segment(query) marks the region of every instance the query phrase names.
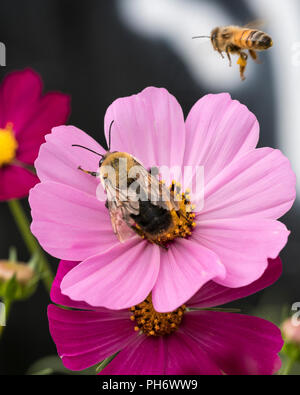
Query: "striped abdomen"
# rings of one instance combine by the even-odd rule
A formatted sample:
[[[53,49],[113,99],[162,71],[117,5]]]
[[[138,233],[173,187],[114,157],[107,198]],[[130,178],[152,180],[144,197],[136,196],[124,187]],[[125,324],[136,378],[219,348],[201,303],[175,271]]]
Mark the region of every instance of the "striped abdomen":
[[[137,225],[142,228],[142,230],[152,235],[156,235],[162,232],[167,231],[172,224],[172,217],[170,211],[155,205],[148,201],[140,201],[140,211],[138,215],[131,214],[131,218],[134,220]]]
[[[273,44],[271,37],[262,31],[250,29],[245,29],[240,32],[236,34],[234,41],[235,45],[236,45],[243,49],[264,50],[270,48]]]

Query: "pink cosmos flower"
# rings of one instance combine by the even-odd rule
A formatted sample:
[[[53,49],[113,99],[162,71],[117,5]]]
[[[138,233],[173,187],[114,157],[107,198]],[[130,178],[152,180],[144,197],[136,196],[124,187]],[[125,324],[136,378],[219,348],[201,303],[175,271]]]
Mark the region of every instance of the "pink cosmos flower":
[[[112,311],[101,308],[93,308],[84,303],[73,301],[61,293],[60,288],[61,281],[77,264],[73,262],[61,261],[51,293],[52,302],[78,310],[66,310],[54,305],[49,305],[48,312],[50,331],[64,365],[71,370],[80,370],[95,365],[111,355],[120,352],[100,374],[211,374],[251,374],[268,375],[277,371],[281,364],[278,354],[283,344],[280,331],[276,326],[267,321],[254,317],[233,313],[205,310],[252,294],[270,285],[277,280],[281,273],[281,262],[279,258],[269,262],[268,268],[260,279],[245,287],[233,289],[219,285],[212,281],[204,285],[186,304],[186,308],[170,314],[164,313],[154,316],[151,304],[147,306],[150,313],[137,306],[129,310]],[[143,324],[142,318],[148,319],[147,324]]]
[[[67,95],[56,92],[52,92],[42,96],[42,82],[39,74],[30,69],[25,70],[13,72],[7,75],[0,86],[0,201],[25,197],[33,186],[39,181],[33,170],[33,163],[37,157],[40,146],[44,141],[45,134],[49,133],[52,127],[66,123],[70,110],[70,99]]]
[[[125,243],[120,243],[113,232],[108,211],[103,203],[96,198],[96,190],[99,185],[99,180],[78,170],[79,165],[85,169],[97,171],[99,158],[91,152],[73,147],[72,144],[80,144],[104,155],[105,150],[83,131],[71,126],[55,127],[42,146],[35,165],[41,182],[30,193],[33,223],[31,228],[33,233],[47,252],[60,259],[82,261],[66,275],[61,284],[62,293],[77,301],[84,301],[92,306],[121,309],[140,304],[152,291],[152,300],[156,311],[165,312],[172,311],[192,297],[204,284],[211,280],[226,287],[237,288],[245,286],[258,279],[266,269],[269,258],[276,258],[286,243],[289,233],[284,225],[277,221],[291,206],[295,198],[295,176],[286,157],[280,151],[269,148],[256,149],[259,136],[259,125],[254,115],[243,105],[231,99],[228,94],[207,95],[195,104],[185,122],[181,108],[176,99],[164,89],[149,87],[137,95],[116,100],[108,109],[105,118],[105,130],[108,131],[110,123],[114,120],[111,151],[121,151],[130,153],[140,160],[147,169],[153,166],[204,165],[204,208],[195,214],[196,227],[188,239],[175,238],[167,250],[136,237]]]

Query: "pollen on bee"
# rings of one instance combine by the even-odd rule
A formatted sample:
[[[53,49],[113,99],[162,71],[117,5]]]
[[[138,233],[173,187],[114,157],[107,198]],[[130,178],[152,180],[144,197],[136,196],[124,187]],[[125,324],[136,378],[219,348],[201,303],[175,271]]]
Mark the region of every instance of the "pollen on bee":
[[[181,184],[173,180],[169,188],[170,194],[170,200],[167,206],[171,215],[170,216],[169,224],[163,230],[150,234],[143,230],[142,226],[136,226],[136,230],[139,236],[166,249],[173,240],[177,238],[187,238],[192,235],[192,231],[196,225],[194,219],[195,217],[192,211],[195,206],[190,204],[190,189],[185,190],[181,194],[180,189],[182,188]]]

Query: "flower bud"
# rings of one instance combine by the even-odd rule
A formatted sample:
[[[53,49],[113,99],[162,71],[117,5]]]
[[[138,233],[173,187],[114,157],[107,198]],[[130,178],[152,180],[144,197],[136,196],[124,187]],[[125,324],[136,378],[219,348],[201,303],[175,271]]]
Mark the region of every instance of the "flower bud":
[[[300,346],[300,325],[295,325],[295,324],[291,318],[288,318],[282,325],[282,332],[284,337],[286,341],[297,344]]]
[[[29,265],[22,262],[15,262],[4,260],[0,260],[0,281],[7,281],[11,279],[15,274],[16,278],[16,279],[19,284],[24,285],[28,284],[32,279],[34,276],[34,271]]]

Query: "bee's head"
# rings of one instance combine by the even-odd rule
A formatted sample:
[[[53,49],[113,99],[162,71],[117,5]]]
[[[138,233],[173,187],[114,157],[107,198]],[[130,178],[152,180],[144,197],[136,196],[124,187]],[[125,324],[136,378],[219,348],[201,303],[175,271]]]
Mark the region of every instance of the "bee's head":
[[[103,155],[100,160],[99,163],[99,169],[101,167],[104,161],[107,157],[107,154],[110,154],[108,153],[104,155]]]
[[[267,35],[264,35],[261,40],[260,39],[259,46],[260,48],[265,50],[270,48],[271,46],[272,48],[273,43],[271,37]]]
[[[220,28],[218,27],[214,29],[213,29],[211,33],[211,42],[213,46],[213,47],[215,50],[219,50],[218,39],[219,34],[220,30]]]
[[[103,165],[104,161],[105,161],[110,158],[113,154],[117,153],[117,151],[112,151],[114,152],[107,151],[105,155],[102,155],[102,156],[99,162],[99,168]]]

